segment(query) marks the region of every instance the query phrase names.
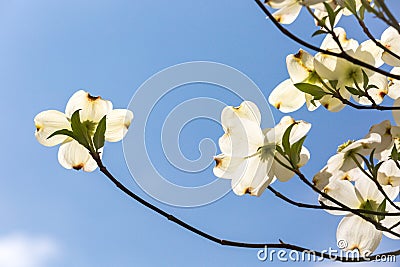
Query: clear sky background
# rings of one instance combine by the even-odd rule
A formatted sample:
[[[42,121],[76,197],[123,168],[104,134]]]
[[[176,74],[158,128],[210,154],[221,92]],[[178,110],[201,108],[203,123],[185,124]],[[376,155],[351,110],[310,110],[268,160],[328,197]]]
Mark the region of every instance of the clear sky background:
[[[253,1],[208,1],[125,1],[121,0],[107,1],[0,0],[0,85],[2,98],[0,139],[2,144],[0,156],[2,169],[0,191],[0,260],[9,259],[10,263],[0,267],[28,267],[189,266],[264,266],[272,263],[257,261],[257,250],[223,247],[194,235],[137,204],[115,188],[100,172],[86,173],[62,169],[57,160],[57,148],[45,148],[35,141],[33,118],[38,112],[49,109],[64,110],[67,99],[80,88],[113,101],[115,107],[126,108],[136,89],[149,77],[162,69],[179,63],[196,60],[207,60],[227,64],[245,73],[261,88],[266,97],[276,85],[288,77],[285,64],[285,55],[296,52],[301,47],[279,33],[265,17]],[[260,197],[239,197],[231,193],[218,201],[204,207],[188,209],[170,207],[156,201],[144,193],[133,180],[126,166],[121,143],[107,145],[103,161],[113,173],[132,190],[149,201],[193,225],[220,238],[251,242],[278,242],[278,238],[286,242],[321,250],[336,247],[336,229],[341,217],[330,215],[322,211],[303,210],[290,206],[266,192]],[[311,161],[302,169],[310,179],[336,150],[336,146],[347,140],[364,136],[372,124],[391,118],[390,112],[363,112],[347,108],[339,113],[331,113],[321,108],[311,114],[303,108],[292,117],[311,122],[313,126],[305,144],[311,152]],[[187,157],[194,159],[200,156],[197,147],[200,140],[207,137],[216,140],[223,132],[219,125],[212,123],[206,127],[201,122],[188,125],[181,137],[182,150]],[[275,188],[300,201],[315,203],[317,196],[296,180],[285,183],[276,183]],[[311,19],[303,11],[300,17],[290,28],[308,39],[314,29]],[[231,96],[213,93],[216,88],[204,86],[198,89],[198,96],[213,96],[229,105],[238,105],[241,101]],[[203,172],[192,177],[183,172],[184,183],[191,179],[197,184],[214,179],[211,166]],[[348,27],[349,37],[366,40],[352,19],[344,19],[341,24]],[[164,174],[177,177],[176,170],[164,162],[165,157],[153,153]],[[398,248],[398,243],[384,237],[378,251]],[[386,27],[372,18],[372,30],[378,38]],[[388,1],[399,18],[400,6],[398,1]],[[295,263],[302,266],[321,266],[321,263]],[[284,115],[273,109],[274,116],[277,121]],[[26,261],[26,265],[10,265],[20,261]],[[319,46],[321,39],[315,37],[314,42]],[[324,262],[328,266],[336,266],[340,264]],[[275,261],[274,266],[286,264]]]

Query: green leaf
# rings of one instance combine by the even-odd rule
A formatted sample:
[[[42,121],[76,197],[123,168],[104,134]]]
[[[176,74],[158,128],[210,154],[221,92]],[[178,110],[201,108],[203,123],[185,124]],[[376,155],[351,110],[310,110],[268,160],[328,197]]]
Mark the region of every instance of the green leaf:
[[[309,94],[313,96],[315,100],[319,100],[320,99],[327,94],[321,87],[312,84],[304,83],[298,83],[293,85],[301,91]]]
[[[361,92],[357,89],[352,87],[346,86],[345,87],[347,90],[348,91],[353,95],[362,96],[364,96],[364,92]]]
[[[370,3],[366,0],[361,0],[362,6],[362,7],[366,9],[367,12],[371,13],[375,13],[375,10],[371,7]],[[376,6],[376,3],[375,4]]]
[[[289,156],[290,156],[290,149],[291,151],[290,144],[290,140],[289,142],[290,134],[292,129],[296,123],[293,123],[286,129],[282,138],[282,145],[285,153]]]
[[[297,166],[297,165],[300,161],[300,155],[303,144],[307,136],[305,136],[291,146],[290,157],[291,161],[293,164],[293,165]]]
[[[371,89],[372,88],[379,89],[379,87],[375,85],[371,84],[367,86],[366,89],[367,90]]]
[[[356,15],[357,13],[356,3],[355,0],[345,0],[345,6],[352,14]]]
[[[386,213],[386,200],[385,198],[379,206],[378,205],[377,211],[379,212]],[[385,215],[379,215],[377,216],[378,220],[379,221],[383,220],[385,217]]]
[[[279,146],[276,146],[275,148],[277,152],[278,150],[278,153],[283,154],[284,154],[284,153],[283,149]]]
[[[325,3],[323,3],[328,14],[330,24],[330,28],[332,29],[335,21],[335,18],[336,16],[334,11],[330,5],[324,2]]]
[[[365,11],[366,9],[364,5],[362,5],[359,9],[359,16],[362,21],[364,20],[365,16]]]
[[[397,150],[396,145],[394,145],[391,152],[391,159],[395,161],[398,161],[399,159],[398,151]]]
[[[368,76],[364,70],[362,68],[363,82],[363,86],[364,90],[368,90],[367,89],[369,83],[369,79]]]
[[[93,139],[94,146],[96,150],[97,151],[104,146],[105,140],[106,122],[106,114],[99,122],[97,126],[96,130],[94,134]]]
[[[370,154],[369,161],[372,166],[374,166],[374,159],[375,147],[371,152]]]
[[[77,110],[72,114],[71,119],[71,125],[72,131],[75,137],[74,139],[83,146],[89,150],[91,150],[90,142],[89,136],[87,130],[82,124],[80,120],[79,110]]]
[[[315,31],[312,35],[312,37],[323,34],[327,34],[327,32],[323,30],[319,30]]]
[[[58,130],[54,132],[48,137],[46,138],[48,139],[56,135],[63,135],[68,136],[74,139],[75,139],[75,137],[72,131],[71,131],[67,129],[61,129],[63,130]]]
[[[336,89],[338,82],[338,80],[329,80],[329,84],[334,88],[332,89]]]
[[[366,165],[368,170],[372,173],[373,171],[373,167],[367,159],[367,158],[362,155],[363,154],[358,153],[355,155],[357,155],[363,160]]]

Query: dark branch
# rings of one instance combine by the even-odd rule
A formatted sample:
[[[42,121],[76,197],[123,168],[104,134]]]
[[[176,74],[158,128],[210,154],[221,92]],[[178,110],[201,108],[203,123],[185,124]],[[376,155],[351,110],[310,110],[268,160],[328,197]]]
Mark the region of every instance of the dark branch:
[[[346,211],[346,210],[340,207],[330,206],[322,204],[320,205],[307,204],[305,203],[295,201],[287,197],[278,191],[273,188],[272,186],[268,186],[267,189],[271,191],[275,196],[292,205],[302,208],[314,209],[319,210],[331,210],[342,211]],[[374,211],[370,210],[360,209],[354,209],[357,211],[361,213],[374,215],[391,216],[400,216],[400,212],[391,213]]]
[[[368,64],[364,62],[350,56],[346,53],[342,52],[338,53],[327,50],[322,49],[311,44],[305,41],[293,34],[285,28],[276,20],[268,9],[264,5],[260,0],[255,0],[257,4],[268,17],[281,32],[288,37],[294,41],[304,46],[317,52],[321,52],[321,53],[344,59],[352,63],[368,69],[397,80],[400,80],[400,75],[396,75],[385,71],[374,66]]]
[[[332,255],[313,250],[307,248],[285,243],[281,241],[280,243],[248,243],[226,240],[218,238],[196,228],[155,206],[143,199],[131,191],[116,179],[107,169],[103,164],[98,153],[90,153],[93,158],[99,167],[101,172],[119,189],[131,198],[162,216],[184,228],[212,242],[225,246],[248,248],[276,248],[287,249],[311,254],[323,258],[332,260]],[[342,257],[335,257],[334,260],[344,262],[361,262],[379,259],[383,256],[395,256],[400,255],[400,250],[399,250],[378,254],[367,257],[356,258]]]

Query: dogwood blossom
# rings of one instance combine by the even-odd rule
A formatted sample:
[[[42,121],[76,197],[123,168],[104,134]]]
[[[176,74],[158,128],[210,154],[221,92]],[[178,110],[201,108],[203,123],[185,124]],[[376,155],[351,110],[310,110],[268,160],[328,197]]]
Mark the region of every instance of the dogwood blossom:
[[[389,27],[382,33],[381,38],[381,43],[389,50],[398,55],[400,55],[400,35],[398,31],[393,27]],[[396,67],[400,67],[400,60],[388,53],[388,52],[384,51],[382,55],[382,60],[387,64]]]
[[[366,156],[374,150],[374,157],[378,159],[388,160],[391,151],[391,147],[393,147],[392,128],[390,121],[386,120],[374,125],[370,129],[368,135],[364,138],[360,140],[347,142],[339,147],[338,153],[329,159],[327,165],[322,168],[313,178],[313,183],[318,189],[322,189],[324,187],[330,182],[336,179],[341,180],[356,181],[359,177],[363,176],[362,172],[354,161],[352,154],[362,167],[363,162],[357,154],[360,154]],[[383,174],[381,174],[383,180]]]
[[[273,14],[274,18],[280,23],[285,24],[291,24],[298,16],[300,12],[303,5],[307,6],[311,6],[325,1],[327,0],[265,0],[264,3],[275,9],[279,10],[274,13]]]
[[[271,93],[268,99],[269,103],[284,113],[296,111],[306,103],[308,110],[312,111],[319,107],[320,104],[318,100],[312,101],[314,97],[297,89],[293,84],[305,82],[306,83],[316,84],[320,85],[317,75],[314,69],[314,60],[313,56],[301,49],[295,54],[291,54],[286,57],[286,61],[288,72],[290,76],[290,79],[284,81],[277,86]]]
[[[58,153],[58,159],[60,164],[67,169],[74,169],[78,170],[82,169],[85,171],[90,172],[96,169],[97,165],[90,155],[88,150],[70,137],[63,135],[56,135],[50,138],[48,137],[55,132],[64,129],[71,130],[71,125],[70,120],[73,113],[78,110],[80,115],[81,122],[87,127],[92,138],[100,120],[106,115],[106,125],[105,140],[111,142],[116,142],[121,140],[125,135],[133,118],[133,112],[123,109],[113,109],[112,103],[99,97],[94,97],[82,90],[79,90],[70,98],[66,106],[65,113],[55,110],[49,110],[41,112],[34,118],[36,129],[35,136],[39,143],[45,146],[53,146],[61,144]]]
[[[388,79],[390,82],[388,88],[388,96],[393,99],[395,100],[399,98],[400,98],[400,81],[389,77]],[[390,73],[398,75],[400,75],[400,67],[394,67],[391,71]]]
[[[368,89],[368,93],[377,104],[381,103],[384,97],[388,92],[388,83],[386,77],[378,73],[373,72],[365,68],[363,68],[344,59],[328,55],[321,53],[317,53],[315,57],[314,64],[316,72],[324,79],[337,81],[337,86],[342,97],[348,100],[351,95],[346,87],[362,87],[364,80],[364,73],[368,75],[369,83],[378,87]],[[357,41],[351,39],[347,40],[345,30],[341,28],[334,28],[335,35],[338,35],[343,48],[347,54],[368,64],[379,68],[383,63],[381,56],[383,50],[378,47],[370,40],[368,40],[359,45]],[[340,111],[345,105],[340,101],[330,96],[326,96],[319,101],[324,105],[328,105],[332,111]],[[340,52],[338,45],[329,34],[322,43],[321,48],[329,51]],[[353,96],[354,100],[362,104],[371,104],[371,102],[366,96]]]
[[[358,167],[356,161],[361,165],[363,163],[361,158],[357,154],[365,156],[369,155],[374,148],[381,142],[381,136],[376,133],[371,133],[366,137],[362,139],[354,141],[349,141],[340,146],[338,150],[338,153],[330,158],[327,163],[328,168],[328,172],[333,173],[339,170],[345,172]]]
[[[260,127],[261,117],[258,107],[253,103],[249,101],[245,101],[238,107],[227,106],[222,112],[221,117],[221,122],[225,133],[219,140],[219,145],[222,153],[214,157],[216,164],[213,170],[214,174],[218,177],[232,180],[232,189],[238,195],[242,195],[247,193],[256,196],[260,196],[268,185],[278,179],[281,181],[286,181],[293,177],[294,173],[281,165],[274,159],[275,155],[275,147],[281,144],[283,135],[287,128],[294,123],[289,139],[290,143],[294,143],[301,139],[309,130],[311,125],[303,121],[295,121],[291,118],[287,116],[282,118],[279,124],[273,128],[265,129],[263,132]],[[309,153],[307,149],[303,147],[300,154],[300,158],[299,167],[304,165],[309,159]],[[281,158],[282,162],[286,160]]]
[[[384,196],[377,188],[374,182],[373,182],[365,175],[358,178],[353,185],[350,181],[337,179],[332,180],[328,185],[324,187],[323,191],[331,197],[351,208],[356,209],[365,209],[373,211],[379,211],[378,208],[384,200]],[[382,232],[376,229],[373,224],[354,214],[344,211],[325,210],[333,215],[346,215],[341,221],[338,226],[336,235],[338,241],[342,240],[346,241],[347,245],[343,250],[350,251],[356,249],[363,255],[370,255],[378,246],[382,237]],[[395,199],[399,193],[399,187],[384,186],[383,189],[391,200]],[[329,206],[338,206],[329,200],[320,196],[319,201]],[[383,225],[387,225],[394,220],[387,217],[381,221]],[[378,217],[374,215],[366,215],[378,222]],[[393,235],[383,232],[386,236],[393,238]],[[400,228],[393,230],[400,233]],[[385,211],[390,210],[387,207]]]

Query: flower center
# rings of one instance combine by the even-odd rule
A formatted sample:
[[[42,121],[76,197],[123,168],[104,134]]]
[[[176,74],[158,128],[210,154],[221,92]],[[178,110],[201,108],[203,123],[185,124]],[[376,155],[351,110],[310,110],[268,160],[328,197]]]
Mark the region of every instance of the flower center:
[[[379,204],[375,201],[373,200],[369,200],[369,199],[365,201],[360,204],[359,209],[361,209],[371,211],[378,211]],[[377,215],[371,214],[364,214],[365,216],[370,218],[378,222],[379,221]]]
[[[339,146],[338,147],[337,152],[340,152],[353,143],[354,143],[354,140],[349,140]]]
[[[97,125],[98,123],[91,121],[87,120],[87,121],[82,122],[82,125],[86,128],[89,135],[89,136],[93,136],[97,127]]]
[[[275,150],[276,146],[275,143],[270,143],[258,148],[258,150],[257,150],[260,155],[261,161],[265,162],[265,161],[269,160],[274,157],[274,156],[276,149]]]

